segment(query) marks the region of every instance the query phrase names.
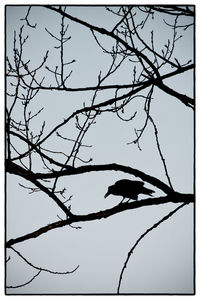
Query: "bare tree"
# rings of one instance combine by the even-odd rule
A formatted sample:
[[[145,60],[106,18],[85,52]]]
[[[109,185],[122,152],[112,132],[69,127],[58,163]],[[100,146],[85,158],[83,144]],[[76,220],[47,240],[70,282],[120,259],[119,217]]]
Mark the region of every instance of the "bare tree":
[[[45,225],[33,231],[6,241],[6,247],[11,249],[28,264],[37,270],[37,274],[25,283],[8,288],[20,287],[30,283],[43,271],[62,274],[75,272],[77,266],[71,271],[55,272],[36,266],[30,262],[18,251],[13,246],[28,240],[36,238],[53,230],[65,226],[75,226],[79,222],[87,222],[107,218],[128,210],[135,210],[142,207],[172,203],[181,204],[154,224],[143,234],[130,251],[126,261],[119,274],[118,293],[119,293],[124,270],[133,251],[139,242],[148,233],[188,204],[194,202],[194,193],[181,193],[176,188],[169,170],[159,133],[159,125],[156,121],[152,112],[152,107],[158,91],[169,97],[170,101],[174,101],[184,107],[190,114],[194,109],[194,100],[193,95],[186,94],[168,84],[169,80],[175,81],[184,74],[192,74],[194,68],[193,55],[186,60],[177,49],[179,42],[188,43],[184,39],[187,33],[193,34],[194,16],[194,7],[185,5],[181,6],[147,6],[111,6],[105,7],[105,14],[110,14],[110,27],[102,25],[100,26],[70,14],[70,6],[48,6],[44,5],[41,9],[60,20],[60,29],[56,32],[50,28],[45,27],[46,38],[51,40],[55,45],[53,49],[44,50],[44,53],[36,53],[34,57],[29,56],[28,47],[31,35],[41,29],[32,16],[32,12],[36,7],[26,7],[27,13],[21,19],[21,28],[14,31],[12,54],[6,57],[7,94],[6,121],[6,153],[5,170],[10,174],[16,175],[24,179],[20,186],[30,194],[39,195],[42,199],[42,194],[46,195],[57,205],[64,216],[58,220]],[[148,134],[148,128],[154,134],[155,143],[165,176],[164,180],[139,168],[134,168],[132,162],[127,166],[114,161],[105,164],[105,158],[102,154],[101,164],[91,164],[95,159],[95,149],[93,158],[85,158],[92,145],[88,144],[87,137],[90,132],[95,130],[95,125],[107,115],[111,118],[115,116],[119,121],[128,126],[133,123],[132,139],[127,142],[123,147],[135,147],[141,152],[143,148],[141,144],[144,135]],[[158,191],[157,195],[136,201],[130,200],[120,202],[110,208],[102,209],[84,214],[75,213],[73,206],[73,195],[68,194],[67,187],[63,183],[62,179],[87,173],[108,172],[117,170],[123,179],[124,174],[141,181],[150,186],[152,190]],[[92,83],[85,86],[73,86],[72,82],[73,72],[78,63],[68,49],[72,39],[70,28],[76,25],[79,29],[79,34],[86,29],[90,33],[97,50],[109,58],[109,63],[101,69]],[[58,98],[65,96],[67,110],[64,118],[56,114],[56,107],[54,114],[54,119],[45,112],[46,106],[37,107],[36,102],[39,97],[48,97],[55,94],[55,107]],[[158,40],[158,25],[160,21],[172,37],[161,46]],[[144,117],[140,127],[134,126],[137,115],[142,112]],[[118,77],[123,68],[127,68],[127,77],[119,82]],[[78,95],[82,100],[74,102],[73,95]],[[52,55],[56,57],[57,65],[52,65]],[[34,59],[41,60],[36,66]],[[88,68],[92,69],[93,65],[88,64]],[[95,57],[98,61],[98,52]],[[102,200],[106,191],[102,195]]]

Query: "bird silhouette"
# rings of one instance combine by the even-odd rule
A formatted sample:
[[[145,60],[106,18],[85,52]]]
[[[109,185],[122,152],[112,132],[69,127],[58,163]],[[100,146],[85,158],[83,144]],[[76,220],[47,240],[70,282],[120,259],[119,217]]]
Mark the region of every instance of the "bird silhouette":
[[[151,196],[154,191],[144,187],[144,182],[140,181],[136,181],[125,179],[123,179],[116,182],[115,183],[115,184],[108,187],[108,190],[104,197],[105,198],[112,194],[115,195],[124,197],[123,198],[122,202],[125,198],[133,199],[134,200],[138,200],[138,195],[141,194],[145,194]]]

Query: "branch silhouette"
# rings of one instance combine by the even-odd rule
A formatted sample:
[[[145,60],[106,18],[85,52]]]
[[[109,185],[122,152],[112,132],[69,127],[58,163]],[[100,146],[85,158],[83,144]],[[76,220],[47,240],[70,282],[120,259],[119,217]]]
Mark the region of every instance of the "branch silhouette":
[[[41,270],[37,272],[31,279],[26,282],[19,285],[11,286],[13,285],[8,285],[5,287],[10,289],[11,287],[12,289],[17,288],[23,287],[29,284],[37,277],[38,277],[41,272]]]
[[[139,238],[135,243],[128,253],[127,258],[122,269],[120,274],[118,286],[117,291],[118,295],[120,290],[122,278],[125,270],[127,267],[128,262],[130,258],[133,253],[133,252],[137,246],[148,233],[159,226],[162,223],[168,219],[172,216],[179,210],[183,207],[189,203],[183,203],[183,204],[179,206],[175,209],[169,213],[156,223],[145,231]]]
[[[174,192],[172,195],[155,198],[151,198],[143,200],[138,201],[121,203],[109,209],[97,212],[84,215],[78,215],[72,214],[65,220],[58,221],[42,227],[35,231],[14,239],[10,239],[10,240],[6,242],[6,247],[10,247],[15,244],[34,238],[36,238],[41,235],[53,229],[59,228],[68,225],[79,222],[92,221],[107,218],[111,216],[122,212],[128,210],[133,209],[137,209],[142,207],[155,205],[159,205],[171,202],[176,203],[186,203],[184,204],[194,203],[194,194],[183,194]]]
[[[15,248],[11,247],[9,248],[12,249],[20,258],[26,262],[26,264],[30,265],[33,268],[37,270],[47,272],[53,274],[61,275],[65,275],[70,274],[76,271],[79,267],[79,265],[76,267],[71,271],[65,271],[61,272],[57,271],[53,271],[45,268],[39,267],[34,265],[29,261],[18,251]]]
[[[162,82],[161,77],[158,71],[158,70],[149,58],[140,51],[133,46],[135,45],[130,45],[125,41],[117,35],[112,32],[114,31],[108,31],[107,29],[98,27],[91,24],[75,17],[74,17],[67,13],[61,10],[60,8],[58,9],[54,7],[47,5],[43,6],[58,13],[77,23],[82,25],[88,28],[93,31],[95,31],[101,34],[106,35],[112,38],[122,44],[126,49],[131,51],[132,52],[139,58],[144,60],[152,69],[156,76],[156,78],[151,77],[154,81],[154,84],[162,90],[167,93],[177,98],[183,103],[187,106],[191,107],[192,109],[194,106],[194,100],[187,96],[173,90]],[[179,70],[179,65],[178,68]],[[181,66],[180,69],[182,68]]]
[[[70,168],[66,170],[56,171],[54,171],[50,173],[33,173],[32,171],[28,171],[23,168],[20,166],[12,162],[13,161],[6,160],[6,170],[10,173],[18,175],[23,177],[35,183],[36,180],[41,179],[45,179],[56,178],[64,176],[83,174],[88,172],[107,171],[120,171],[129,174],[133,175],[140,178],[145,181],[160,189],[167,194],[169,194],[173,192],[173,190],[166,184],[160,180],[137,169],[132,168],[128,166],[124,166],[116,163],[97,165],[86,165],[78,167]]]

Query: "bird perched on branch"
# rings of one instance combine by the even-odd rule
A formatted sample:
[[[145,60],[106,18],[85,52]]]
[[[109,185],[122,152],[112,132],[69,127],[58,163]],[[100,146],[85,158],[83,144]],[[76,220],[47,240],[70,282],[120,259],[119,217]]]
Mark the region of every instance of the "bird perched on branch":
[[[141,194],[145,194],[151,196],[154,191],[144,187],[144,182],[140,181],[136,181],[125,179],[123,179],[116,182],[115,183],[115,184],[108,187],[108,190],[104,197],[106,197],[105,198],[111,194],[120,196],[124,197],[123,198],[122,202],[125,198],[133,199],[134,200],[138,200],[138,195]]]

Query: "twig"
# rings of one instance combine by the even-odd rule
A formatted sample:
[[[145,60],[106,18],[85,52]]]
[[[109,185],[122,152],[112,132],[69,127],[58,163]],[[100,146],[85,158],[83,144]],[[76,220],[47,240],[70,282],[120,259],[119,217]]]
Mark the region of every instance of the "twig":
[[[153,125],[155,134],[156,141],[158,152],[159,150],[159,154],[163,164],[166,176],[169,184],[172,190],[173,190],[173,188],[170,178],[167,168],[164,157],[162,153],[158,137],[158,131],[154,121],[150,115],[149,118],[149,119]]]
[[[41,269],[37,274],[33,276],[30,280],[22,284],[15,286],[6,286],[6,288],[18,288],[23,287],[29,284],[38,276],[39,276],[40,272],[41,274]]]
[[[23,21],[24,20],[25,20],[28,26],[32,28],[36,28],[37,24],[35,22],[35,25],[31,25],[28,19],[29,14],[31,9],[31,5],[28,9],[28,11],[24,19],[19,19]]]
[[[76,271],[79,267],[79,265],[71,271],[66,271],[62,272],[54,271],[44,268],[40,267],[38,267],[29,262],[21,253],[14,248],[12,247],[10,247],[17,255],[29,265],[33,268],[40,271],[40,272],[42,271],[47,272],[53,274],[63,275],[70,274]]]

